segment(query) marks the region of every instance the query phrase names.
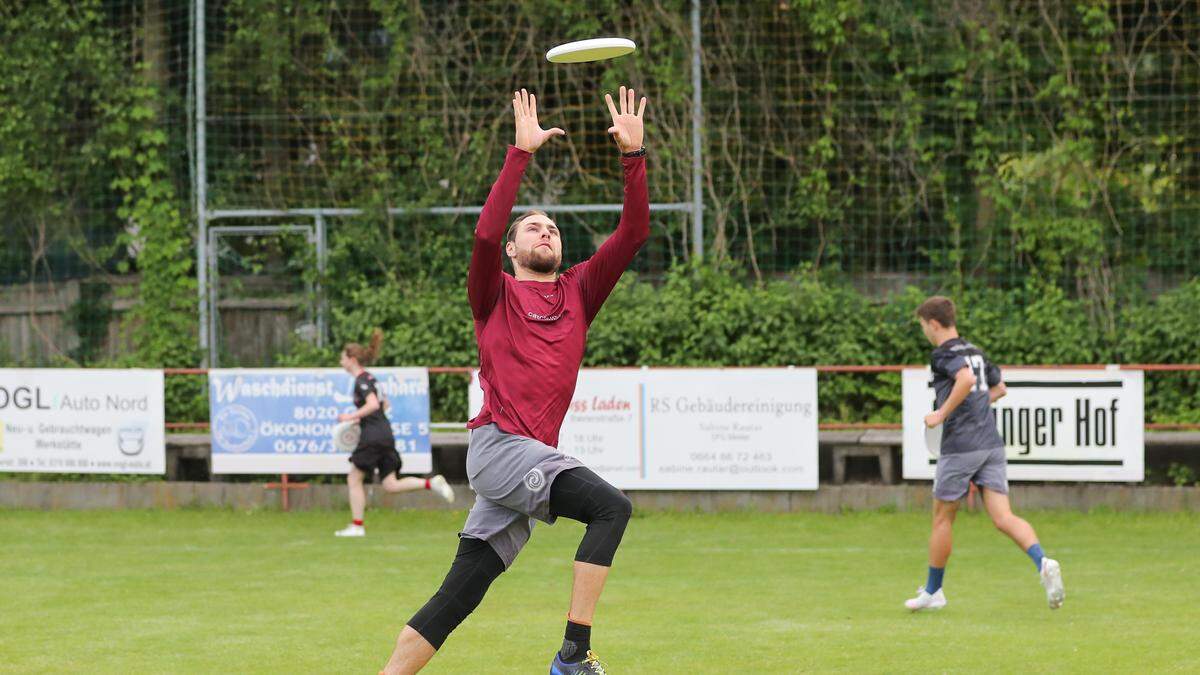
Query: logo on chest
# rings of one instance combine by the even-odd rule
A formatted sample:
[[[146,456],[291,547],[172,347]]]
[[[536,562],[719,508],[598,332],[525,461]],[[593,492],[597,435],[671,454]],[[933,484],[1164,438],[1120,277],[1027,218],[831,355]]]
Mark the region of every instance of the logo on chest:
[[[545,292],[535,290],[526,296],[528,300],[522,303],[522,310],[527,319],[540,322],[554,322],[559,320],[567,313],[559,291]],[[530,309],[528,305],[536,305],[537,309]]]

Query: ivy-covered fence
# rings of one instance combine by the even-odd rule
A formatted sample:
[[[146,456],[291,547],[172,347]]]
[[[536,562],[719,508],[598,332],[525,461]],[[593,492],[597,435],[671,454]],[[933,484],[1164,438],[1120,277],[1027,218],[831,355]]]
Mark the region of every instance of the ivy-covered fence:
[[[362,215],[329,217],[326,271],[320,275],[305,242],[285,237],[230,238],[218,253],[228,334],[226,364],[334,363],[335,345],[386,329],[385,363],[468,365],[474,358],[462,289],[473,224],[471,216],[389,216],[389,207],[476,206],[483,200],[511,134],[506,100],[519,85],[538,91],[544,119],[569,130],[566,139],[538,154],[526,180],[522,201],[571,204],[620,201],[619,169],[606,135],[602,92],[630,82],[651,97],[648,132],[653,201],[685,202],[692,190],[691,2],[323,0],[205,0],[206,153],[196,148],[195,4],[189,0],[19,0],[0,5],[0,354],[3,363],[198,365],[194,178],[202,159],[210,208],[355,208]],[[1200,10],[1194,2],[803,0],[701,3],[704,260],[693,260],[687,214],[655,213],[653,238],[595,326],[589,363],[602,365],[916,362],[924,351],[911,324],[911,306],[920,294],[939,290],[959,298],[971,337],[1008,362],[1200,361],[1194,328],[1200,269]],[[878,376],[828,386],[826,418],[853,421],[890,415],[892,384]],[[603,64],[566,67],[545,63],[544,49],[559,41],[601,34],[628,35],[641,45],[636,56]],[[1197,381],[1181,374],[1152,385],[1150,419],[1169,421],[1196,415]],[[614,224],[612,213],[563,215],[567,262],[583,259]],[[316,348],[304,326],[317,282],[329,311],[327,348]],[[181,384],[170,400],[180,415],[203,415],[197,388]],[[445,416],[461,416],[448,378]],[[261,315],[285,330],[253,329]],[[292,224],[295,218],[260,218],[259,224]]]

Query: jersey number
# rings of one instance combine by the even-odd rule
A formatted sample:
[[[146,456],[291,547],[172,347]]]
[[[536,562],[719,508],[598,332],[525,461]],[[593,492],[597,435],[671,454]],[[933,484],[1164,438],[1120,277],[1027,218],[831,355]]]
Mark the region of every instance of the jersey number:
[[[986,392],[990,389],[986,381],[985,364],[984,359],[982,355],[971,355],[967,358],[969,366],[972,370],[976,378],[976,382],[974,388],[975,391]]]

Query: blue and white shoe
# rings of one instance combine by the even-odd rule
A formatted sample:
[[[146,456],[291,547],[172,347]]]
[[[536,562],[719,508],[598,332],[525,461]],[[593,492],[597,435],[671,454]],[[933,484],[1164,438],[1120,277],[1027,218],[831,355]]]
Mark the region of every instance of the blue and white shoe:
[[[593,651],[589,650],[582,661],[571,663],[565,663],[557,652],[550,668],[549,675],[606,675],[607,672],[597,656]]]

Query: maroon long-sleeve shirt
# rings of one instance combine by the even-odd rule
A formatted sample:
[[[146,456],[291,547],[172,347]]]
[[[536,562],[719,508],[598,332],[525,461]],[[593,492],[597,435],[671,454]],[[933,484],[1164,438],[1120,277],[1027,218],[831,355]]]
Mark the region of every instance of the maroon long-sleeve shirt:
[[[519,281],[501,269],[501,251],[521,178],[532,155],[509,145],[503,169],[492,188],[477,224],[468,278],[468,294],[472,310],[480,362],[480,383],[485,394],[481,412],[467,426],[473,429],[493,422],[506,433],[530,437],[556,448],[560,429],[570,404],[585,351],[588,327],[626,268],[649,235],[649,205],[644,157],[623,158],[625,188],[622,216],[616,232],[605,241],[591,258],[570,268],[553,282]]]

